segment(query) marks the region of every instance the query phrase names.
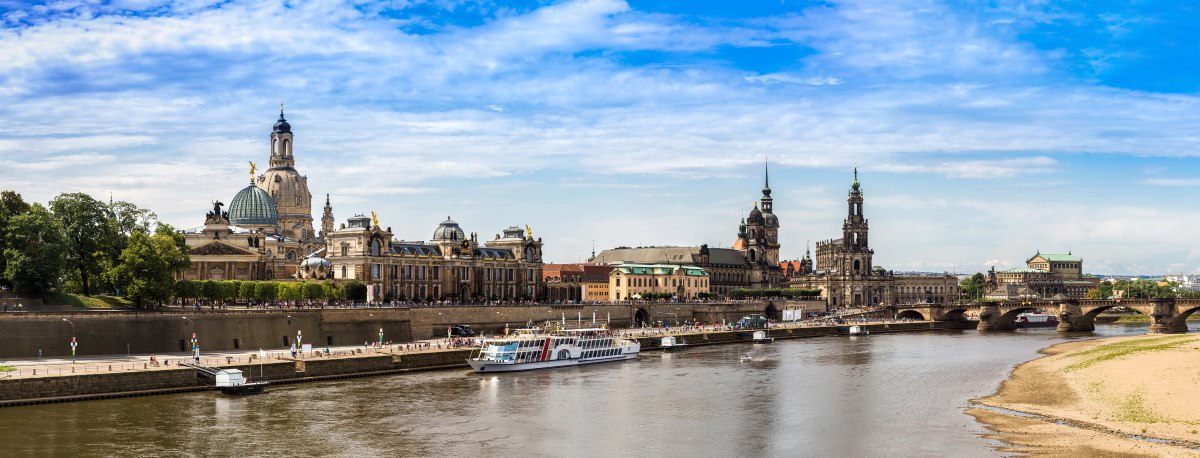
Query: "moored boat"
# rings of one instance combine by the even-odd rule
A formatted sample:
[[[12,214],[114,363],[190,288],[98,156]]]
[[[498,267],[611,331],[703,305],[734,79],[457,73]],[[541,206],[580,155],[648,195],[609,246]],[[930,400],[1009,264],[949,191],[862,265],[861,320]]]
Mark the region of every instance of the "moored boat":
[[[756,343],[773,343],[774,337],[770,336],[768,332],[760,330],[761,331],[754,331],[752,335],[752,340]]]
[[[1040,312],[1028,312],[1019,314],[1015,321],[1016,328],[1037,328],[1056,327],[1058,324],[1058,318],[1052,314]]]
[[[260,381],[253,381],[243,377],[242,371],[235,369],[224,369],[216,372],[214,376],[215,386],[218,389],[224,394],[238,395],[247,394],[256,394],[264,392],[265,389],[269,382],[264,380]]]
[[[869,330],[864,327],[860,326],[849,326],[848,334],[852,336],[865,335],[869,335]]]
[[[682,350],[686,348],[688,344],[682,337],[668,336],[661,339],[660,347],[665,351],[669,352]]]
[[[614,335],[610,330],[602,328],[555,331],[549,334],[519,333],[515,336],[487,339],[467,362],[475,372],[509,372],[570,366],[636,359],[640,349],[640,343]]]

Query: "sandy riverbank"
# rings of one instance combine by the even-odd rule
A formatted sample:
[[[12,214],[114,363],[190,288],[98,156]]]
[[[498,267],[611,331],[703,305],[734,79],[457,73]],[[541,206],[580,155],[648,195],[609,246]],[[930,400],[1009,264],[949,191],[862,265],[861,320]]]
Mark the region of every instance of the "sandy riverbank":
[[[1007,444],[1001,451],[1038,456],[1200,456],[1200,377],[1200,335],[1156,335],[1080,341],[1058,344],[1042,351],[1046,356],[1019,366],[994,395],[975,400],[979,404],[1036,415],[1023,416],[972,407],[967,412],[995,433],[987,436]],[[1155,439],[1145,440],[1129,437],[1137,435]]]

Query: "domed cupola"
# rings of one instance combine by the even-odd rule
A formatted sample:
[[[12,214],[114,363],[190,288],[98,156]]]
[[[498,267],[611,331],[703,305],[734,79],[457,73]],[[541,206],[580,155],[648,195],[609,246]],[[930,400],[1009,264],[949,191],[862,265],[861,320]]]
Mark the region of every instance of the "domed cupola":
[[[238,192],[231,201],[228,212],[230,224],[240,226],[276,226],[279,221],[275,202],[266,191],[254,185],[250,185]]]
[[[746,219],[747,224],[754,225],[763,223],[763,214],[759,209],[756,203],[753,208],[749,214],[747,220]]]
[[[446,221],[442,222],[435,231],[432,238],[433,241],[458,241],[465,240],[465,233],[456,222],[452,221],[449,216],[448,216]]]
[[[286,120],[283,111],[281,109],[279,118],[273,127],[273,133],[291,133],[291,128],[290,124]]]

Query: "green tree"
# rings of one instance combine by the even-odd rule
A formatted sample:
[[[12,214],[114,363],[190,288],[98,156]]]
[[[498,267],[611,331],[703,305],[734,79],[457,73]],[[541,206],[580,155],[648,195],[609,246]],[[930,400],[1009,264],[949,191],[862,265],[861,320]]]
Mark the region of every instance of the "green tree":
[[[1091,289],[1086,293],[1085,298],[1090,299],[1107,299],[1113,296],[1113,292],[1114,286],[1113,282],[1108,281],[1104,281],[1096,288]]]
[[[253,281],[245,281],[241,283],[239,288],[238,297],[248,301],[256,299],[257,282]]]
[[[66,256],[68,263],[79,281],[84,295],[90,297],[92,290],[92,280],[101,276],[104,272],[106,255],[110,247],[117,244],[117,232],[109,223],[111,216],[106,205],[84,193],[62,193],[50,202],[50,208],[61,223],[67,240]]]
[[[5,190],[0,195],[0,284],[11,287],[12,283],[8,280],[4,274],[8,261],[8,257],[3,255],[4,251],[9,248],[7,240],[8,226],[10,221],[13,217],[27,213],[30,209],[30,205],[24,201],[20,194],[10,190]]]
[[[175,277],[183,270],[190,266],[190,260],[181,236],[169,226],[160,223],[152,235],[137,230],[130,238],[128,245],[122,252],[117,265],[110,271],[109,276],[113,283],[125,291],[126,297],[133,298],[139,308],[143,307],[145,301],[161,302],[170,299],[175,290]]]
[[[325,286],[320,283],[303,283],[304,298],[308,300],[318,300],[328,298]]]
[[[194,281],[184,279],[176,281],[175,290],[175,297],[182,299],[196,298],[199,294],[199,284]]]
[[[277,299],[278,295],[278,288],[274,282],[265,281],[256,283],[255,290],[255,298],[262,301],[273,301]]]
[[[962,298],[971,301],[980,300],[986,291],[984,291],[987,279],[983,273],[978,272],[970,277],[962,280],[960,283],[960,293]]]
[[[25,212],[11,217],[8,221],[5,236],[5,247],[3,256],[6,260],[4,277],[13,287],[16,292],[42,294],[59,285],[66,263],[65,252],[67,243],[59,223],[52,213],[40,204],[35,203]]]
[[[357,301],[365,301],[367,296],[367,286],[361,282],[356,280],[352,280],[343,286],[343,290],[348,300]],[[432,302],[432,295],[427,299]]]

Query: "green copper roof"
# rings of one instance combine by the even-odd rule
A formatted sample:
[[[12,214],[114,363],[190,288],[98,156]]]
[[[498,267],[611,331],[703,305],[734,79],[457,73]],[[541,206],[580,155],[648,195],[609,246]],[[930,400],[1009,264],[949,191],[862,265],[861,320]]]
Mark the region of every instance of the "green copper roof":
[[[278,218],[276,204],[267,192],[252,184],[237,193],[231,201],[228,212],[230,224],[244,226],[278,225]]]
[[[676,273],[677,270],[683,269],[685,275],[692,276],[708,276],[708,272],[701,268],[688,266],[684,266],[664,264],[623,264],[614,266],[614,269],[625,274],[634,275],[670,275]]]
[[[1080,262],[1082,261],[1081,257],[1068,254],[1058,254],[1038,253],[1037,256],[1040,256],[1048,261],[1055,262]]]

